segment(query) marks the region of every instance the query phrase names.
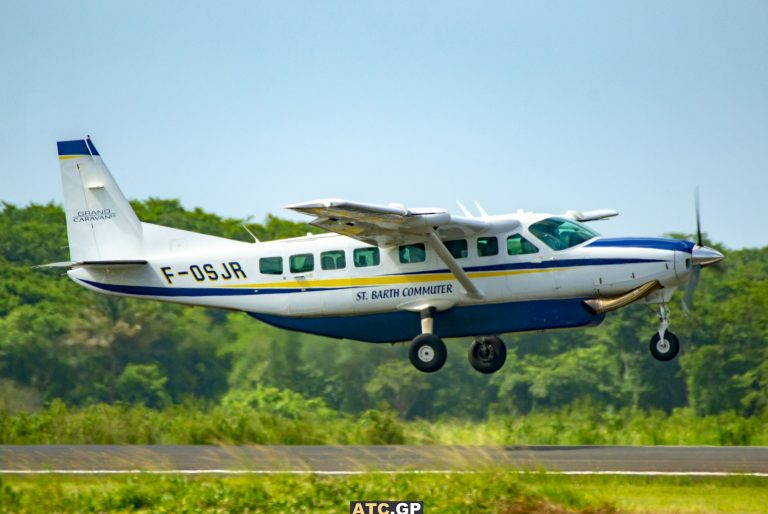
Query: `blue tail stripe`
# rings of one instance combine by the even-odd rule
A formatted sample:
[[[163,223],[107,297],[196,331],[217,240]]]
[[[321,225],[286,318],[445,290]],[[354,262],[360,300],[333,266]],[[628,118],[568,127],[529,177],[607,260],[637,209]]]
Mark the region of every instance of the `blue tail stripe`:
[[[86,144],[85,140],[74,140],[70,141],[65,141],[57,142],[58,152],[58,156],[77,155],[90,155],[90,152]]]
[[[86,139],[81,139],[79,140],[63,141],[57,142],[58,154],[60,156],[89,155],[94,155],[98,156],[99,154],[92,142]]]
[[[99,154],[95,147],[93,143],[90,139],[86,139],[85,141],[90,150],[90,153],[93,155],[98,156]]]

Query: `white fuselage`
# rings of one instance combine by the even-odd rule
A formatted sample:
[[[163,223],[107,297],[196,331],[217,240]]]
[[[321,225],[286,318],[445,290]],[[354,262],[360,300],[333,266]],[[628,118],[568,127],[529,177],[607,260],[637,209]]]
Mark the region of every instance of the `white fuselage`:
[[[494,217],[494,226],[517,226],[512,230],[488,231],[482,237],[497,236],[500,242],[497,255],[479,256],[476,237],[467,239],[467,256],[456,260],[485,295],[480,299],[470,298],[436,254],[427,250],[424,262],[401,263],[398,247],[380,248],[380,264],[361,267],[356,265],[352,252],[369,245],[334,233],[257,243],[242,243],[143,223],[148,265],[124,268],[75,268],[68,273],[75,282],[101,292],[281,316],[304,317],[356,315],[400,310],[417,311],[426,304],[442,310],[457,306],[538,300],[607,297],[624,293],[656,279],[664,287],[646,301],[662,301],[687,279],[686,259],[691,253],[674,249],[645,247],[628,244],[593,246],[595,238],[566,250],[554,251],[527,230],[527,226],[547,215],[520,214]],[[524,255],[508,255],[503,241],[512,234],[521,234],[538,248],[538,252]],[[326,252],[344,252],[346,264],[342,269],[323,269],[321,255]],[[315,266],[311,271],[290,272],[291,256],[312,254]],[[282,272],[278,274],[261,273],[260,259],[282,257]]]

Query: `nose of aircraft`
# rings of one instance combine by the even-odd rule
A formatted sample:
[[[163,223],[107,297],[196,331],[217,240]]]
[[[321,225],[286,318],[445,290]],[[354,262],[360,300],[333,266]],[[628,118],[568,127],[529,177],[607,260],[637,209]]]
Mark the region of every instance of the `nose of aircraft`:
[[[723,254],[709,247],[696,245],[692,250],[692,256],[691,260],[693,265],[707,266],[718,262],[725,258]]]

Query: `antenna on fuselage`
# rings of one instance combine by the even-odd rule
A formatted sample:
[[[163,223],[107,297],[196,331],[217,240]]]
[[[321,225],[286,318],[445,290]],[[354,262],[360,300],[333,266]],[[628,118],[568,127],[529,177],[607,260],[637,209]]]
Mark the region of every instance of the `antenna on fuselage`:
[[[260,243],[260,241],[248,228],[245,224],[242,224],[242,226],[254,240],[254,243]]]
[[[469,218],[474,218],[475,216],[458,200],[456,200],[456,202],[462,211],[464,215],[465,216]]]
[[[483,217],[488,217],[489,215],[485,210],[479,203],[476,199],[474,202],[474,203],[479,212],[482,218]]]

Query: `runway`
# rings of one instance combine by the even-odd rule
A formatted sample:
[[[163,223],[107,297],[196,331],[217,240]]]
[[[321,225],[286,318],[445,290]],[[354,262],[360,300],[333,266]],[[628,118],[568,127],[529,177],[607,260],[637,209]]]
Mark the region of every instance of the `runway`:
[[[509,447],[473,446],[208,446],[181,445],[177,446],[67,445],[14,446],[0,446],[0,474],[29,474],[52,473],[70,474],[149,473],[217,473],[221,474],[274,473],[354,474],[370,472],[383,473],[461,473],[500,468],[511,471],[540,471],[570,474],[707,475],[749,474],[768,477],[768,447],[594,446],[531,446]]]

